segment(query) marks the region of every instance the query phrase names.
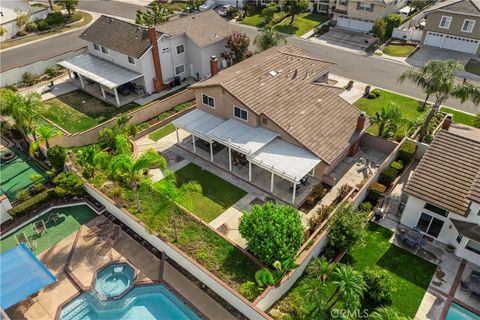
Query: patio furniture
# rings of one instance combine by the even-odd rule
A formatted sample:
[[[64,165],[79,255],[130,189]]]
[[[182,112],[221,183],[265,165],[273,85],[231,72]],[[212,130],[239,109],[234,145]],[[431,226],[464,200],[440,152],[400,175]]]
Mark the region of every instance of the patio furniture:
[[[56,224],[58,222],[59,218],[59,214],[56,212],[52,213],[48,216],[48,222],[53,222],[51,223]]]
[[[307,175],[305,176],[300,180],[300,184],[304,185],[305,186],[308,180],[309,176]]]
[[[102,228],[103,228],[115,219],[113,215],[108,215],[110,216],[105,217],[105,219],[101,221],[97,222],[96,227],[101,229]]]
[[[44,221],[43,219],[35,222],[34,221],[33,227],[35,231],[38,236],[41,236],[43,232],[47,232],[47,229]]]
[[[469,292],[470,291],[468,283],[462,279],[460,279],[460,290],[463,291]]]
[[[402,240],[405,245],[413,249],[417,249],[420,245],[423,238],[423,234],[413,229],[411,229],[400,235],[400,239]]]
[[[28,238],[24,232],[23,232],[16,234],[15,237],[17,244],[24,244],[29,248],[31,248],[31,244]]]
[[[112,234],[117,227],[116,225],[112,228],[113,225],[110,225],[99,231],[94,234],[97,238],[95,242],[97,244],[102,242],[111,237]]]

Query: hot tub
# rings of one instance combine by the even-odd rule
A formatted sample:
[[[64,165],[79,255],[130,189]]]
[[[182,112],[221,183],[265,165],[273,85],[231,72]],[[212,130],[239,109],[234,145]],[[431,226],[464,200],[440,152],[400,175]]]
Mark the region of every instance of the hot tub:
[[[103,299],[109,299],[117,297],[121,295],[128,289],[133,285],[135,277],[135,272],[133,268],[127,263],[115,263],[109,265],[99,272],[98,272],[96,276],[94,288],[99,297]]]

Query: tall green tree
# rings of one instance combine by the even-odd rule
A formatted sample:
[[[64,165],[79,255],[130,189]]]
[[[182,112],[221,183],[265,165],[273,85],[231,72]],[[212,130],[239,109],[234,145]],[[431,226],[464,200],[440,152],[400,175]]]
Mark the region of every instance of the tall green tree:
[[[334,253],[337,253],[348,249],[353,244],[361,239],[365,232],[365,229],[367,213],[360,211],[349,205],[341,205],[337,210],[328,237],[329,240],[328,245],[328,249]]]
[[[275,2],[271,2],[262,10],[261,15],[263,20],[263,24],[266,26],[272,25],[271,24],[273,20],[274,16],[274,14],[278,11],[278,7],[276,3]]]
[[[67,10],[68,15],[73,15],[71,14],[75,12],[77,5],[78,7],[79,0],[55,0],[55,3],[60,5],[61,6],[66,10]]]
[[[317,257],[310,262],[307,268],[307,274],[308,274],[317,278],[323,282],[324,283],[327,281],[331,274],[335,266],[331,263],[324,257]]]
[[[275,31],[272,27],[272,26],[269,25],[264,27],[262,31],[257,35],[254,41],[254,43],[260,51],[263,51],[268,49],[277,45],[282,41],[286,44],[286,37],[279,33]]]
[[[377,19],[376,19],[372,28],[372,34],[376,37],[381,41],[385,39],[386,31],[386,24],[384,20],[380,18],[379,18]]]
[[[330,310],[340,299],[342,299],[347,309],[354,310],[360,306],[363,295],[366,289],[366,286],[361,273],[357,271],[350,265],[338,265],[332,273],[332,282],[336,287],[334,292],[327,302]]]
[[[398,122],[402,119],[401,112],[398,104],[392,101],[387,107],[382,107],[381,110],[376,112],[374,116],[370,119],[372,123],[378,125],[378,136],[385,138],[389,138],[395,134]]]
[[[296,15],[303,13],[307,11],[308,7],[309,0],[286,0],[286,1],[283,6],[283,10],[289,14],[291,18],[289,25],[293,24],[295,16]]]
[[[174,12],[164,4],[155,1],[151,3],[150,8],[145,11],[141,10],[142,9],[137,10],[136,15],[135,23],[141,25],[151,27],[162,24],[167,22]]]
[[[34,153],[39,149],[41,144],[44,143],[47,151],[50,147],[50,145],[49,141],[54,137],[61,137],[62,135],[61,131],[55,129],[49,126],[44,125],[34,129],[36,133],[37,139],[33,141],[30,145],[30,149],[29,151],[31,156],[33,157]]]
[[[206,0],[188,0],[182,4],[182,11],[189,13],[191,13],[197,10],[198,11],[200,6],[205,3]]]
[[[430,122],[439,110],[442,104],[450,98],[457,98],[463,103],[466,101],[471,101],[476,105],[480,104],[480,87],[467,81],[459,83],[455,78],[455,73],[464,71],[464,66],[458,60],[430,60],[421,68],[417,69],[415,68],[404,71],[397,80],[402,84],[406,79],[422,88],[427,96],[426,100],[433,95],[434,103],[426,117],[419,134],[419,141],[423,141],[427,133]]]
[[[402,21],[402,17],[398,14],[392,14],[389,14],[384,18],[386,26],[385,32],[385,36],[388,38],[392,37],[393,29],[401,25]]]

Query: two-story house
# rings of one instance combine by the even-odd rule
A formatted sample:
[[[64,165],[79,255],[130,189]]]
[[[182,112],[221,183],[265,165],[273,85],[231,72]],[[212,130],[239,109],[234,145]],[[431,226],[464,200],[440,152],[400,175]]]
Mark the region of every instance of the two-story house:
[[[225,38],[230,30],[227,22],[212,11],[206,11],[175,19],[154,28],[148,28],[103,15],[81,34],[80,38],[86,41],[87,53],[66,60],[59,63],[74,73],[82,89],[106,101],[118,106],[124,105],[139,95],[149,94],[173,87],[188,79],[200,80],[210,75],[210,56],[219,56],[225,51],[226,42]]]
[[[425,45],[473,54],[480,55],[480,1],[476,0],[447,0],[449,1],[440,2],[426,10],[426,22],[423,35],[422,42]]]
[[[454,125],[447,119],[442,130],[438,133],[432,143],[428,148],[404,189],[408,197],[401,219],[401,224],[417,229],[431,239],[435,239],[447,245],[452,245],[456,248],[455,252],[458,256],[478,264],[480,260],[480,130],[473,128]]]
[[[333,12],[333,20],[336,26],[354,31],[365,32],[370,32],[376,19],[382,18],[389,14],[398,12],[399,10],[407,5],[407,0],[374,0],[370,1],[360,0],[336,0],[335,10]]]
[[[190,86],[195,92],[197,109],[173,121],[174,126],[189,133],[190,142],[182,144],[213,163],[285,201],[297,205],[302,201],[300,194],[307,195],[306,181],[312,186],[319,182],[335,168],[344,158],[357,152],[361,138],[369,124],[367,117],[340,96],[344,89],[332,85],[327,78],[334,64],[314,58],[292,44],[271,48],[235,65],[221,71],[215,76]]]

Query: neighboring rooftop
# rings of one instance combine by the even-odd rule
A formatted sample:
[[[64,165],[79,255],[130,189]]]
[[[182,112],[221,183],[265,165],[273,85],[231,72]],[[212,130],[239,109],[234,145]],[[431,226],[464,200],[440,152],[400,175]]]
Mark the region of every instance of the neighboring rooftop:
[[[437,10],[453,12],[462,13],[473,15],[477,15],[480,14],[480,0],[449,0],[445,1],[438,2],[434,5],[425,11],[428,12],[437,11]]]
[[[102,46],[115,51],[137,59],[141,57],[150,47],[150,43],[148,35],[148,29],[122,20],[102,15],[99,19],[98,19],[80,35],[82,39]]]
[[[477,224],[455,219],[451,219],[452,222],[459,233],[468,238],[480,242],[480,225]]]
[[[480,139],[474,139],[448,131],[442,130],[437,133],[435,138],[423,157],[414,173],[406,186],[404,191],[409,194],[453,212],[464,216],[468,214],[468,208],[471,200],[480,201]]]
[[[184,34],[198,46],[203,47],[224,39],[231,30],[227,22],[212,10],[201,12],[176,19],[172,19],[168,22],[164,24],[156,26],[157,31],[173,36]]]
[[[343,89],[326,84],[313,82],[330,71],[335,64],[313,58],[292,44],[269,49],[250,58],[243,62],[223,70],[217,75],[204,81],[194,84],[190,88],[198,88],[214,86],[221,86],[228,91],[257,114],[263,114],[288,133],[301,144],[328,164],[333,163],[361,134],[355,130],[359,113],[361,112],[340,97]],[[367,121],[365,129],[369,126]]]

